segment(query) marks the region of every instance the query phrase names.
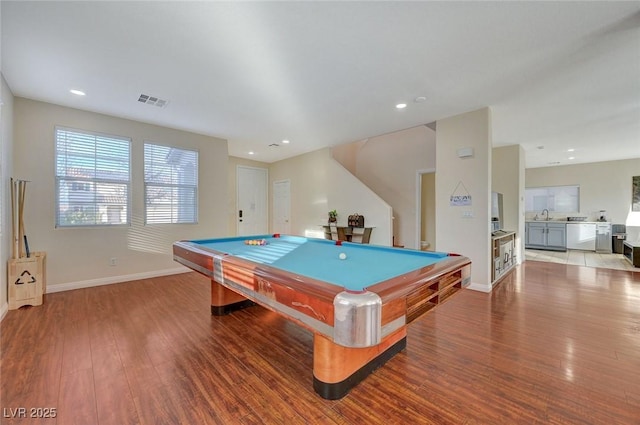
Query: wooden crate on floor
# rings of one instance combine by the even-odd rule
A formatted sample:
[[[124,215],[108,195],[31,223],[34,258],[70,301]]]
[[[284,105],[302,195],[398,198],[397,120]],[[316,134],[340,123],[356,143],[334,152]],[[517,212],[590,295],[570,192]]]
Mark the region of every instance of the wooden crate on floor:
[[[9,310],[17,309],[25,305],[38,306],[42,304],[43,300],[43,295],[46,291],[46,277],[45,268],[46,252],[33,252],[29,257],[25,257],[8,260],[7,275],[8,273],[8,282]]]

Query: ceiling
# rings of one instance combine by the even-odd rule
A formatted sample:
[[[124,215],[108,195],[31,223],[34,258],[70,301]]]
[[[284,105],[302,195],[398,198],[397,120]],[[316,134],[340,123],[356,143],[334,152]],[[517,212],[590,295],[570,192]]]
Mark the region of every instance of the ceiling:
[[[527,168],[640,157],[640,2],[193,2],[1,2],[1,70],[14,95],[227,139],[230,155],[270,162],[326,147],[360,140],[424,124],[488,106],[492,109],[493,146],[521,144],[525,151]],[[137,101],[142,93],[169,101],[163,108]],[[72,95],[70,89],[82,89],[87,96]],[[397,103],[407,103],[406,109],[395,109]]]

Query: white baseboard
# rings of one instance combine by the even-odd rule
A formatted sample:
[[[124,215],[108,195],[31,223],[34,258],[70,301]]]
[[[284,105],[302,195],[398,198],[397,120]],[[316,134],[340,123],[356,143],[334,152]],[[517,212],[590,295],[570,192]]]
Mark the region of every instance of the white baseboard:
[[[471,283],[470,285],[465,288],[469,289],[482,292],[489,293],[492,291],[492,287],[490,284],[489,286],[475,283]]]
[[[4,302],[0,308],[0,322],[4,318],[8,311],[8,302]]]
[[[119,283],[168,275],[184,273],[193,271],[185,266],[181,266],[176,268],[160,270],[124,275],[81,281],[64,283],[55,285],[47,285],[46,293],[52,293],[72,290],[92,287]]]

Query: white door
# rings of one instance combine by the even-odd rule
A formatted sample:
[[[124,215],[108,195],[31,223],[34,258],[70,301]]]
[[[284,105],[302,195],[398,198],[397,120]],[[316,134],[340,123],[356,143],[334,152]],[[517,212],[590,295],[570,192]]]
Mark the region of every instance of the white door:
[[[237,233],[240,236],[253,235],[259,235],[268,233],[268,215],[267,210],[268,174],[266,169],[242,166],[237,166],[237,207],[236,211],[237,227]]]
[[[291,232],[290,219],[290,180],[282,180],[273,182],[273,233],[290,234]]]

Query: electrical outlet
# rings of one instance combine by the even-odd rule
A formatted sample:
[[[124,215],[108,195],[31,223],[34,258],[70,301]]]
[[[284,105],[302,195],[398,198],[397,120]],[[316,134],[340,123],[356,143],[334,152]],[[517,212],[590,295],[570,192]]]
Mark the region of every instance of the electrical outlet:
[[[116,257],[112,257],[111,259],[110,257],[110,266],[116,266],[117,264],[117,259]]]
[[[473,212],[471,211],[463,211],[462,214],[462,218],[473,218]]]

